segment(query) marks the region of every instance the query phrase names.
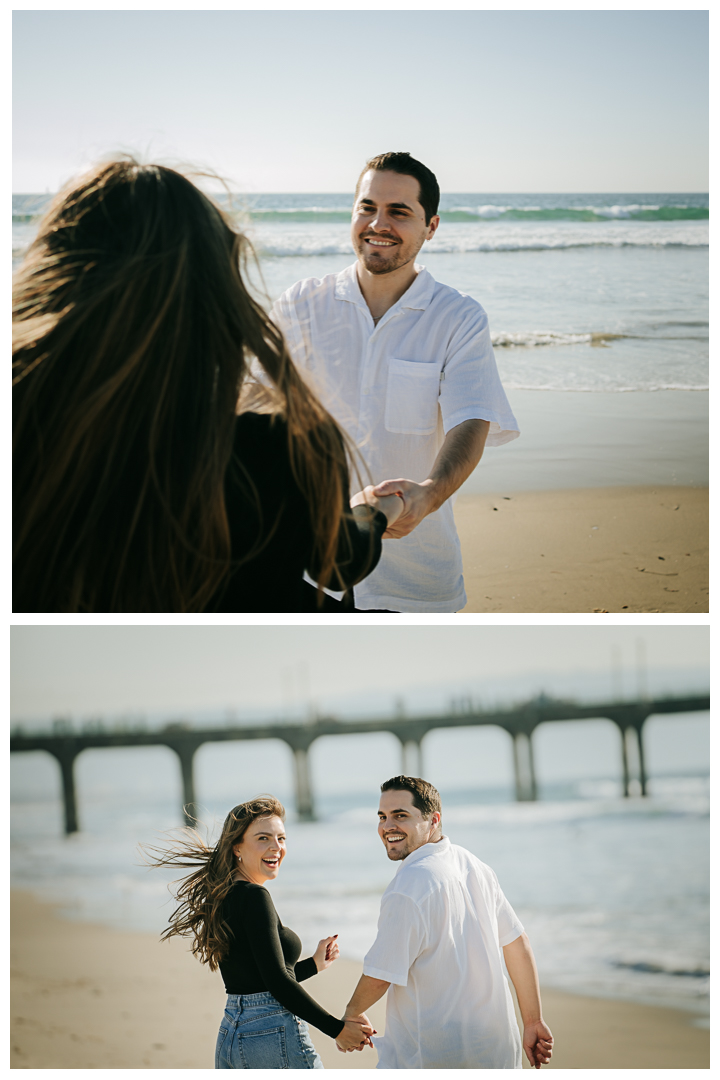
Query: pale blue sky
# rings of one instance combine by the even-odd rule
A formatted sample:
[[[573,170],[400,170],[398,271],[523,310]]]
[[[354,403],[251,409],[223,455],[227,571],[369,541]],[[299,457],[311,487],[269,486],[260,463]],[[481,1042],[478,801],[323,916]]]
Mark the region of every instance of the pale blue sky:
[[[145,159],[182,160],[219,170],[239,191],[350,192],[364,160],[387,149],[408,150],[435,170],[442,189],[451,192],[686,192],[707,190],[707,11],[78,11],[16,11],[14,15],[14,192],[53,190],[96,157],[119,149],[139,152]]]
[[[486,700],[516,700],[541,690],[607,699],[619,690],[629,697],[636,692],[636,641],[644,640],[649,692],[694,688],[707,691],[709,635],[707,627],[525,627],[330,627],[14,626],[11,630],[11,713],[13,720],[66,715],[118,714],[124,711],[188,713],[232,707],[249,716],[268,709],[279,711],[312,699],[320,708],[354,712],[394,708],[396,697],[404,697],[415,710],[447,703],[450,697],[472,692]],[[621,686],[616,687],[616,656],[623,671]]]

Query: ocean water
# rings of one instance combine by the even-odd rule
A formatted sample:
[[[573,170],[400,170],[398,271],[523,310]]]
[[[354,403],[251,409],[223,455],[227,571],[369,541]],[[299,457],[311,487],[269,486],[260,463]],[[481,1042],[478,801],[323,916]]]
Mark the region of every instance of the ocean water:
[[[648,798],[620,798],[617,778],[565,782],[546,788],[542,803],[511,803],[507,789],[451,790],[444,794],[444,832],[494,868],[505,893],[526,928],[535,951],[543,985],[583,994],[683,1008],[697,1013],[696,1024],[707,1024],[709,979],[709,778],[699,775],[654,777]],[[161,933],[173,905],[167,886],[172,874],[144,867],[137,844],[162,842],[163,833],[180,825],[177,799],[148,793],[129,797],[96,791],[83,796],[80,808],[83,831],[70,837],[62,836],[60,800],[19,797],[11,807],[12,885],[59,903],[65,917],[95,921],[117,928]],[[271,891],[282,920],[300,934],[308,953],[320,938],[338,932],[342,955],[360,960],[373,941],[381,895],[395,871],[376,835],[376,804],[373,795],[351,793],[318,798],[319,822],[301,824],[288,815],[288,854]],[[213,837],[230,806],[225,801],[205,803],[202,818]]]
[[[487,310],[500,373],[507,389],[564,390],[583,392],[700,391],[708,388],[708,197],[696,194],[641,194],[515,195],[448,194],[440,202],[441,227],[418,259],[437,279],[475,297]],[[355,260],[348,233],[353,196],[346,194],[247,195],[234,198],[234,208],[259,257],[259,272],[253,272],[253,284],[270,303],[296,280],[336,272]],[[13,195],[13,260],[17,263],[35,231],[37,216],[50,196]]]

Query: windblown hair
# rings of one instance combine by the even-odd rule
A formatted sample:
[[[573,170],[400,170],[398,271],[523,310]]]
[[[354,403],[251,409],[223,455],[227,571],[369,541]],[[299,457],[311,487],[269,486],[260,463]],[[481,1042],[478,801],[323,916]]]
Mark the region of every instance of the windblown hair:
[[[431,170],[407,152],[388,152],[376,156],[368,161],[362,171],[356,185],[355,196],[356,200],[362,177],[369,171],[391,171],[399,174],[412,176],[418,181],[420,188],[419,201],[425,212],[426,225],[438,212],[440,193],[437,178]]]
[[[399,775],[385,782],[381,787],[381,792],[392,790],[402,790],[410,792],[412,796],[413,805],[420,810],[424,819],[428,819],[436,812],[442,813],[442,807],[440,795],[436,788],[428,782],[420,778],[410,777],[403,775]]]
[[[214,847],[207,846],[197,831],[189,828],[181,830],[178,838],[165,848],[141,845],[145,860],[150,866],[193,870],[175,886],[175,897],[179,905],[170,917],[168,928],[161,934],[161,941],[176,936],[193,937],[192,953],[214,972],[229,950],[229,929],[221,917],[223,902],[234,882],[236,862],[232,849],[243,837],[249,826],[258,818],[276,816],[285,819],[285,809],[277,799],[269,795],[263,795],[235,807],[227,816],[219,840]]]
[[[16,276],[14,295],[14,611],[195,612],[204,610],[231,570],[231,546],[224,487],[229,468],[259,508],[259,499],[232,450],[238,402],[254,388],[266,410],[286,420],[290,459],[295,479],[307,500],[316,538],[314,565],[319,586],[327,583],[334,572],[339,536],[344,526],[343,497],[349,450],[344,435],[293,366],[280,332],[242,281],[252,249],[220,207],[177,170],[124,158],[96,166],[53,200]],[[249,375],[252,357],[259,363],[259,382]],[[249,559],[264,541],[260,535]]]

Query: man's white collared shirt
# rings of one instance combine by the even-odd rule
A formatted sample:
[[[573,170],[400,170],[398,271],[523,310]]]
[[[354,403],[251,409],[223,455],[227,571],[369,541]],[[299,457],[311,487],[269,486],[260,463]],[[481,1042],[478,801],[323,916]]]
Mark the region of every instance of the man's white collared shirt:
[[[389,479],[406,478],[420,482],[428,478],[446,433],[467,419],[484,419],[491,422],[486,446],[499,445],[518,437],[517,425],[499,379],[485,311],[474,299],[438,282],[421,266],[413,284],[375,325],[357,281],[357,263],[340,273],[298,282],[283,294],[273,307],[273,317],[285,335],[292,358],[303,369],[324,404],[357,445],[369,473],[353,477],[356,488]],[[450,498],[404,539],[383,541],[383,554],[377,569],[354,588],[357,608],[436,613],[457,611],[466,604],[460,547]]]
[[[377,938],[364,960],[363,973],[392,984],[388,990],[385,1035],[376,1039],[380,1069],[474,1068],[521,1069],[521,1040],[500,949],[522,935],[523,927],[501,891],[495,872],[468,851],[445,838],[419,847],[403,860],[382,898]]]

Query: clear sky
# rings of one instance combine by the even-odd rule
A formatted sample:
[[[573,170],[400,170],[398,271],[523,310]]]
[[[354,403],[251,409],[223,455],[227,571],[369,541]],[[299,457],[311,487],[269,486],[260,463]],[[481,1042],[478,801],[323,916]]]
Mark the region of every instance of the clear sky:
[[[385,150],[408,150],[435,170],[442,190],[450,192],[707,192],[708,13],[703,11],[361,11],[45,11],[14,12],[14,192],[51,192],[81,168],[110,151],[129,150],[151,159],[187,161],[219,171],[237,190],[252,192],[348,192],[365,160]]]
[[[393,627],[330,627],[14,626],[11,631],[11,713],[14,720],[55,716],[168,711],[187,713],[232,707],[245,712],[286,708],[288,695],[305,702],[311,698],[321,709],[335,706],[357,713],[372,708],[392,709],[397,698],[404,697],[416,709],[433,702],[471,691],[507,701],[544,689],[587,695],[588,689],[606,699],[616,691],[617,675],[612,672],[619,660],[624,674],[621,692],[631,696],[636,690],[636,641],[644,640],[649,692],[693,685],[706,691],[709,638],[707,627]]]

